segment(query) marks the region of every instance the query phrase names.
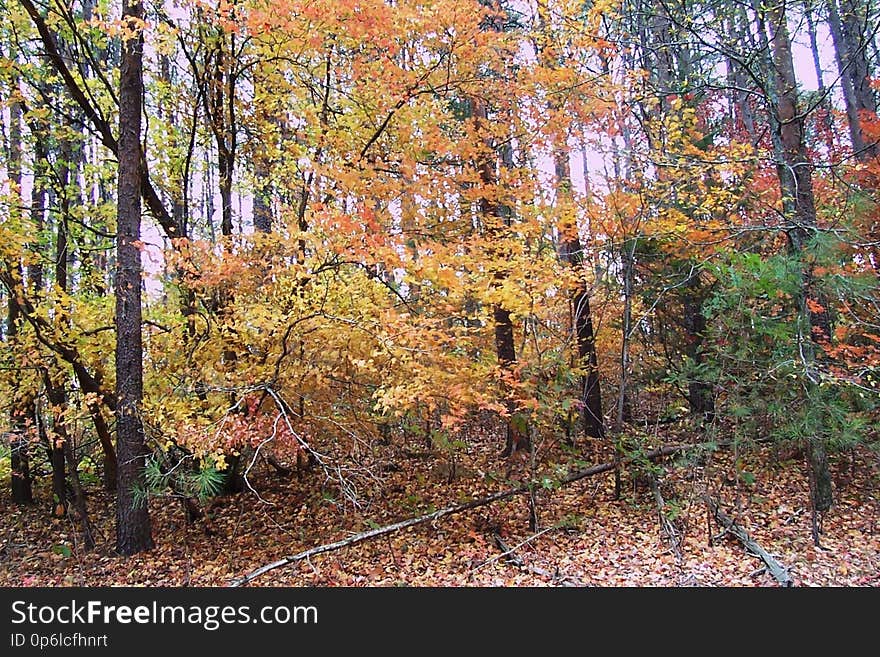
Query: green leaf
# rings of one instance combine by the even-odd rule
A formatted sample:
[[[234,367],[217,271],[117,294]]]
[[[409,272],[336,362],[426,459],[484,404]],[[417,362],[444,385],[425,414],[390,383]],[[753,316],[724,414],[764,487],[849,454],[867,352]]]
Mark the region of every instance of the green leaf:
[[[72,551],[69,546],[62,544],[56,544],[51,547],[53,553],[61,555],[65,557],[70,557],[73,555]]]

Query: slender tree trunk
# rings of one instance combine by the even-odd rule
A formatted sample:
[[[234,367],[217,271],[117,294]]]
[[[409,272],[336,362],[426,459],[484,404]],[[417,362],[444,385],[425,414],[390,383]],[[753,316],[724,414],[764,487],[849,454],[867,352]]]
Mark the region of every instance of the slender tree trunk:
[[[139,248],[141,215],[140,188],[141,170],[139,164],[143,93],[142,61],[143,43],[140,22],[143,18],[143,4],[138,0],[123,0],[123,23],[136,34],[124,40],[120,77],[118,201],[117,225],[116,328],[117,335],[116,352],[117,441],[118,461],[116,548],[120,554],[129,555],[153,548],[150,517],[146,499],[144,472],[146,453],[143,426],[140,413],[143,389],[141,314],[141,265]]]
[[[487,135],[483,140],[486,151],[478,165],[480,180],[484,192],[480,200],[480,216],[487,233],[501,242],[504,235],[503,227],[511,224],[510,211],[495,200],[489,200],[497,191],[496,158],[491,155],[495,149]],[[494,331],[496,354],[499,365],[505,378],[512,378],[516,360],[516,354],[513,323],[510,311],[501,304],[496,304],[493,309]],[[515,418],[516,412],[516,404],[510,386],[505,383],[503,387],[508,416],[506,427],[505,448],[501,456],[508,456],[521,449],[529,449],[528,433]],[[488,107],[484,100],[475,97],[470,99],[476,126],[485,131],[488,127]],[[499,248],[493,255],[498,258],[505,257]],[[504,274],[497,274],[498,283]]]
[[[777,168],[790,226],[787,232],[791,252],[799,258],[815,233],[817,225],[811,174],[811,164],[807,156],[803,132],[803,116],[799,114],[796,79],[784,7],[775,5],[767,9],[767,21],[771,31],[772,63],[775,114],[773,128],[779,135],[774,141],[782,149],[775,154],[779,160]],[[810,307],[823,306],[812,288],[810,271],[804,271],[800,308],[803,324],[811,335],[801,338],[799,348],[807,368],[811,368],[815,357],[815,344],[827,341],[831,337],[826,312],[814,312]],[[807,436],[812,471],[813,507],[819,511],[826,511],[833,502],[831,476],[825,452],[825,435]],[[809,372],[810,385],[815,385]]]
[[[224,149],[219,149],[218,160],[218,167],[219,183],[221,203],[221,234],[226,237],[231,236],[233,232],[232,193],[233,169],[234,158]]]
[[[628,398],[628,373],[630,365],[630,342],[632,331],[632,301],[635,252],[638,238],[634,236],[624,241],[621,251],[624,305],[622,323],[620,359],[620,379],[617,398],[614,431],[618,435],[622,432],[623,424],[627,414],[626,410]],[[621,479],[620,464],[622,459],[621,448],[616,443],[614,454],[614,499],[619,499],[621,492]]]
[[[35,235],[29,247],[35,254],[39,254],[41,249],[40,240],[45,227],[46,205],[46,173],[48,165],[46,147],[42,140],[36,140],[34,147],[34,177],[31,190],[30,211],[31,221]],[[28,285],[34,300],[42,294],[44,282],[44,268],[42,258],[37,257],[27,266]]]
[[[67,404],[67,397],[63,376],[54,376],[47,373],[44,379],[47,395],[52,408],[53,420],[53,429],[49,436],[49,450],[53,487],[53,513],[57,518],[66,516],[68,502],[65,465],[64,444],[68,440],[64,415]],[[59,159],[57,174],[58,186],[57,197],[60,210],[57,215],[54,266],[55,286],[64,293],[68,293],[68,222],[70,210],[70,195],[74,186],[70,184],[71,169],[76,176],[74,161],[74,146],[70,139],[63,139],[58,153]],[[69,327],[69,319],[65,311],[55,320],[63,328]]]
[[[90,551],[95,547],[94,531],[89,516],[84,491],[82,487],[78,472],[78,463],[74,455],[73,446],[68,439],[64,444],[64,453],[70,473],[71,486],[74,494],[74,508],[80,524],[82,533],[84,550]]]
[[[835,56],[837,62],[853,151],[858,159],[865,160],[877,155],[879,146],[866,140],[862,127],[861,113],[865,111],[875,113],[877,108],[870,85],[869,71],[865,55],[865,47],[860,38],[861,31],[855,23],[855,19],[848,15],[843,20],[836,0],[827,0],[828,10],[828,22],[834,46]],[[840,6],[852,12],[851,2],[847,2]]]
[[[829,158],[834,154],[834,130],[831,112],[831,105],[824,80],[818,43],[816,24],[813,15],[812,0],[806,0],[804,4],[804,14],[806,19],[811,52],[816,76],[818,93],[823,98],[820,108],[821,131],[823,135]]]
[[[52,512],[55,517],[62,518],[66,516],[68,503],[65,462],[65,446],[69,439],[66,423],[64,417],[64,411],[67,404],[67,396],[63,384],[55,381],[50,373],[44,372],[44,379],[53,418],[52,428],[51,432],[47,432],[48,444],[52,474],[52,483],[53,495]]]
[[[28,504],[33,501],[32,484],[29,463],[29,444],[26,421],[32,406],[32,394],[19,388],[14,390],[10,413],[12,431],[8,434],[11,453],[11,491],[13,503]],[[10,84],[11,98],[9,105],[8,156],[7,172],[13,192],[17,198],[21,198],[22,167],[22,107],[17,98],[20,88],[17,75],[13,74]],[[18,337],[21,314],[18,295],[23,294],[22,267],[18,261],[10,267],[16,272],[13,277],[15,285],[9,292],[7,311],[7,336],[12,346],[18,342]],[[10,207],[10,218],[14,221],[22,217],[20,204],[13,201]]]
[[[4,435],[7,439],[10,452],[11,486],[11,496],[14,504],[33,504],[32,480],[30,471],[29,446],[30,442],[28,432],[26,418],[22,413],[26,406],[32,404],[27,396],[18,401],[12,412],[11,425],[12,430]]]
[[[91,550],[95,545],[94,534],[88,513],[85,497],[78,474],[78,465],[64,415],[64,410],[67,404],[67,396],[63,385],[55,382],[51,373],[44,369],[42,375],[49,402],[52,406],[53,424],[51,435],[45,429],[44,423],[40,423],[41,434],[49,447],[53,478],[53,516],[60,518],[68,514],[67,476],[65,470],[65,463],[69,472],[70,485],[73,491],[73,501],[76,514],[82,532],[84,549]],[[58,463],[59,457],[64,462]]]
[[[253,203],[253,214],[254,228],[256,232],[266,234],[270,233],[272,228],[272,214],[269,199],[270,192],[268,186],[261,189],[255,189]],[[266,179],[262,177],[268,174],[267,168],[258,164],[256,173],[257,179]]]
[[[570,154],[567,143],[568,130],[563,130],[557,136],[553,149],[554,165],[557,183],[556,194],[556,208],[559,219],[571,217],[570,221],[566,220],[560,221],[560,259],[573,271],[578,282],[571,295],[572,317],[572,330],[575,340],[577,355],[577,365],[586,369],[585,375],[581,377],[580,403],[580,419],[585,435],[602,439],[605,435],[597,357],[589,294],[584,277],[584,253],[579,234],[579,228],[573,205],[574,201],[570,162]],[[540,60],[544,66],[554,69],[563,64],[561,59],[565,56],[556,54],[554,50],[548,50],[547,46],[552,43],[559,46],[553,19],[546,4],[538,3],[539,43],[537,48]],[[549,100],[548,106],[552,113],[560,108],[558,101]],[[585,185],[588,178],[585,159]]]
[[[848,56],[848,73],[851,80],[855,103],[861,119],[862,112],[874,116],[877,111],[877,100],[873,86],[872,72],[868,57],[868,45],[869,39],[868,30],[872,28],[873,21],[870,17],[871,3],[864,0],[840,0],[843,36],[846,43],[846,49]],[[868,142],[865,158],[876,156],[878,152],[878,144]]]
[[[97,402],[91,401],[87,403],[87,407],[104,454],[103,463],[103,474],[102,481],[105,489],[109,491],[115,491],[117,486],[118,476],[118,464],[116,450],[113,443],[111,433],[103,414],[101,406]]]
[[[630,343],[632,331],[632,301],[635,252],[638,237],[631,237],[624,241],[621,251],[622,263],[623,300],[624,304],[621,337],[620,366],[620,381],[617,398],[614,431],[621,432],[626,415],[628,375],[630,363]]]
[[[699,271],[695,266],[685,286],[683,300],[684,322],[687,342],[686,349],[686,356],[698,367],[702,364],[703,348],[703,336],[706,329],[706,319],[703,313],[704,293],[700,285]],[[692,414],[700,415],[710,422],[714,417],[715,408],[711,385],[703,380],[691,378],[688,382],[688,402]]]
[[[235,77],[229,70],[228,56],[225,50],[225,37],[220,37],[214,49],[208,52],[210,66],[205,66],[205,75],[212,74],[211,78],[206,80],[205,109],[214,136],[217,149],[218,178],[221,203],[221,235],[229,237],[233,232],[232,192],[237,145],[235,104]],[[235,50],[235,36],[230,34],[231,43],[230,52]]]
[[[272,192],[270,159],[268,145],[263,145],[255,154],[253,158],[254,176],[256,183],[253,198],[253,216],[254,228],[256,232],[267,234],[272,231],[272,215],[271,198]],[[261,112],[258,119],[265,123],[269,123],[271,119]],[[264,140],[269,138],[264,136]]]
[[[582,423],[584,432],[587,436],[603,439],[605,434],[597,356],[589,296],[582,276],[583,264],[583,249],[576,226],[564,226],[565,235],[562,236],[561,259],[577,273],[579,282],[572,295],[573,325],[576,340],[579,365],[586,368],[586,373],[581,380]],[[568,153],[558,147],[555,153],[555,167],[557,179],[557,204],[565,205],[571,202],[571,176]]]

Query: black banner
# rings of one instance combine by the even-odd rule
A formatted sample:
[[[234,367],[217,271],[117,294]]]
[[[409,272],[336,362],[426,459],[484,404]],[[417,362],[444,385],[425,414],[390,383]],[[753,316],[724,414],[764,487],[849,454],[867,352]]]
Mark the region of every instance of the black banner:
[[[561,627],[577,627],[590,606],[583,603],[592,597],[597,604],[600,598],[587,590],[551,591],[518,589],[296,588],[187,588],[173,589],[98,588],[6,589],[2,591],[3,631],[0,654],[7,655],[52,651],[86,651],[93,654],[132,650],[144,646],[151,652],[193,646],[207,649],[250,650],[257,646],[273,645],[290,647],[323,645],[332,650],[399,643],[406,637],[422,637],[414,648],[464,641],[464,636],[502,641],[511,631],[548,634]]]
[[[775,589],[666,589],[380,588],[8,588],[0,590],[2,627],[0,655],[70,652],[100,654],[145,650],[166,657],[186,648],[221,650],[226,654],[274,645],[285,650],[324,648],[334,655],[343,650],[419,653],[443,650],[471,652],[479,646],[514,649],[513,655],[528,646],[563,648],[581,642],[612,642],[631,649],[636,645],[663,644],[669,637],[705,632],[718,638],[732,630],[741,641],[760,617],[784,624],[787,615],[795,626],[816,592]],[[838,605],[823,605],[825,619],[829,621]]]

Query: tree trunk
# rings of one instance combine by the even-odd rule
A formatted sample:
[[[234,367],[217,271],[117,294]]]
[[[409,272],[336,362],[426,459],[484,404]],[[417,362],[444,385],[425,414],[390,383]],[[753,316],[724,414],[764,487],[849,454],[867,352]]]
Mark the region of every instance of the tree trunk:
[[[13,430],[6,435],[11,456],[10,462],[11,472],[11,494],[13,503],[21,505],[33,503],[32,482],[30,474],[28,440],[23,422],[16,422],[13,426]]]
[[[268,184],[265,188],[255,190],[253,202],[253,214],[254,228],[256,232],[267,234],[271,232],[272,220],[272,216],[271,207],[269,203],[269,191]],[[257,177],[260,178],[263,171],[263,167],[257,167]]]
[[[221,201],[221,235],[228,237],[233,234],[232,191],[237,146],[236,131],[236,118],[234,109],[235,93],[235,77],[228,69],[225,36],[220,35],[217,40],[215,47],[207,53],[209,63],[205,67],[204,75],[212,77],[203,81],[207,88],[204,96],[206,113],[214,136],[217,149],[218,178]],[[230,52],[235,52],[234,34],[229,36],[232,41]]]
[[[222,495],[231,495],[243,492],[246,486],[242,470],[242,457],[240,453],[239,455],[230,456],[227,461],[227,467],[223,474],[223,481],[219,493]]]
[[[116,548],[120,554],[129,555],[154,548],[145,488],[144,465],[146,454],[143,426],[140,413],[143,389],[141,286],[140,235],[141,207],[139,191],[141,182],[140,155],[141,111],[143,99],[143,82],[142,67],[143,39],[140,23],[143,17],[143,4],[138,0],[123,0],[123,21],[133,34],[124,40],[120,73],[117,238],[116,311],[116,400],[118,462]]]
[[[13,503],[28,504],[33,501],[32,484],[29,463],[28,437],[26,420],[32,407],[31,396],[27,391],[15,389],[10,410],[12,431],[9,435],[9,445],[11,452],[11,491]],[[13,198],[21,198],[22,164],[22,135],[21,131],[22,107],[16,98],[19,91],[19,83],[17,75],[13,74],[10,86],[12,99],[9,104],[8,155],[7,173]],[[23,293],[22,267],[18,261],[14,265],[6,264],[8,268],[15,270],[15,285],[8,290],[7,325],[7,335],[12,347],[17,343],[21,312],[18,295]],[[12,200],[9,210],[10,218],[14,220],[21,218],[21,204]]]
[[[488,199],[497,194],[496,158],[492,157],[494,147],[488,135],[483,138],[486,151],[478,165],[483,194],[480,200],[480,216],[488,234],[500,241],[504,237],[502,227],[510,224],[511,219],[509,210],[496,201]],[[513,324],[510,311],[499,304],[493,308],[495,346],[498,363],[505,378],[513,376],[512,371],[516,363],[516,355]],[[502,386],[508,416],[505,429],[505,447],[501,456],[510,456],[513,452],[529,448],[528,433],[515,419],[516,405],[509,385],[505,382]],[[480,129],[486,130],[488,126],[488,108],[486,102],[473,96],[470,100],[476,126]],[[499,259],[505,256],[499,250],[492,254]],[[503,277],[503,273],[499,273],[495,275],[499,283]]]
[[[706,329],[706,319],[703,314],[703,306],[704,294],[700,286],[699,270],[695,268],[686,284],[683,299],[684,322],[687,342],[685,351],[690,361],[698,368],[702,363],[703,335]],[[714,398],[712,392],[712,386],[707,382],[698,378],[690,378],[688,382],[688,401],[691,413],[695,415],[699,415],[711,422],[714,418]]]
[[[52,431],[48,436],[49,459],[52,471],[53,499],[52,511],[54,516],[60,518],[66,515],[68,502],[65,465],[64,444],[68,439],[63,413],[67,405],[67,396],[62,376],[55,376],[59,373],[44,372],[44,380],[47,396],[52,407],[53,422]],[[56,238],[54,259],[55,265],[54,271],[56,287],[64,293],[68,293],[68,221],[70,213],[71,170],[74,166],[74,146],[70,139],[63,139],[60,146],[57,174],[58,185],[57,194],[59,209],[56,225]],[[56,318],[56,322],[66,329],[69,328],[69,316],[65,313]]]
[[[571,222],[560,222],[560,259],[574,271],[578,282],[571,298],[572,312],[572,327],[577,349],[577,364],[587,370],[581,381],[580,400],[581,404],[580,417],[585,435],[602,439],[605,434],[597,356],[589,295],[583,275],[584,255],[575,213],[571,211],[573,202],[570,156],[567,146],[568,130],[564,130],[561,134],[557,135],[554,147],[554,165],[557,182],[556,199],[557,214],[560,218],[572,216]],[[556,43],[557,39],[548,5],[538,3],[537,8],[541,40],[546,44]],[[554,68],[565,64],[561,60],[565,55],[550,55],[543,43],[539,48],[539,57],[544,66]],[[554,112],[560,108],[557,100],[549,100],[549,109]],[[585,179],[587,179],[585,158]]]
[[[811,53],[813,58],[814,69],[817,82],[817,88],[819,95],[822,99],[820,109],[821,130],[823,135],[829,158],[834,154],[834,129],[831,114],[831,105],[826,88],[822,69],[815,21],[813,15],[812,0],[807,0],[804,4],[804,13],[806,20]]]
[[[78,470],[78,463],[75,457],[72,445],[69,440],[64,443],[63,449],[64,453],[70,473],[71,484],[74,494],[74,506],[81,528],[85,550],[92,550],[95,546],[94,532],[89,518],[85,496],[79,477]]]
[[[632,329],[632,309],[633,275],[637,237],[631,237],[624,241],[621,250],[624,306],[623,311],[623,320],[621,332],[620,371],[620,381],[618,392],[614,430],[620,432],[623,426],[627,396],[627,382],[630,356],[629,352]]]
[[[808,448],[808,453],[812,477],[811,494],[815,510],[821,512],[827,511],[833,503],[833,484],[827,457],[827,452],[823,440],[810,441]]]
[[[57,518],[62,518],[66,516],[68,503],[65,461],[65,445],[69,440],[66,424],[64,418],[64,412],[67,401],[67,396],[63,386],[52,379],[52,375],[44,371],[44,380],[53,418],[52,432],[47,432],[48,447],[52,472],[52,487],[53,493],[52,514]]]
[[[737,131],[745,131],[751,144],[756,144],[758,140],[753,111],[750,105],[746,77],[738,63],[728,57],[726,62],[728,83],[731,88],[731,115]],[[736,16],[730,19],[730,27],[732,31],[742,32]]]
[[[253,196],[253,219],[255,232],[267,234],[272,231],[272,214],[271,199],[272,195],[270,149],[265,146],[258,149],[253,158],[255,185]],[[261,111],[258,115],[259,120],[266,123],[273,122]]]
[[[837,0],[828,0],[828,22],[832,38],[840,79],[853,151],[858,159],[863,161],[879,154],[877,144],[868,142],[862,128],[861,115],[862,111],[876,112],[876,105],[870,85],[869,71],[865,54],[864,36],[853,13],[854,8],[849,0],[843,0],[839,10]],[[842,18],[840,8],[846,12],[846,16]]]
[[[218,161],[218,167],[219,183],[221,202],[221,234],[226,237],[231,236],[233,232],[232,199],[233,163],[235,159],[223,148],[219,148]]]
[[[784,6],[775,5],[767,9],[767,18],[771,33],[772,63],[773,115],[774,144],[777,144],[778,174],[783,197],[783,210],[790,223],[787,231],[790,252],[800,258],[817,228],[811,173],[811,164],[807,155],[803,133],[803,118],[798,109],[797,85]],[[811,368],[815,357],[814,343],[823,342],[830,338],[830,327],[827,320],[827,313],[811,311],[810,306],[826,306],[817,299],[811,284],[811,273],[806,269],[802,274],[802,291],[799,305],[802,322],[810,332],[810,336],[801,340],[800,348],[807,368]],[[815,510],[827,510],[833,502],[830,473],[826,458],[810,458],[812,477],[816,483],[813,502]],[[825,435],[806,437],[814,453],[822,457],[825,452],[824,443]],[[808,370],[808,385],[816,385]]]
[[[873,78],[867,54],[868,40],[867,32],[872,22],[870,15],[872,8],[869,3],[858,0],[841,0],[840,7],[842,14],[842,29],[848,57],[848,73],[852,83],[853,95],[860,121],[864,113],[874,117],[877,111],[877,100],[872,86]],[[878,144],[865,139],[863,134],[863,139],[866,143],[864,152],[856,155],[863,160],[878,156]]]
[[[603,439],[605,434],[597,356],[589,295],[581,273],[583,269],[583,249],[576,225],[563,227],[565,233],[562,237],[561,259],[578,274],[578,286],[572,294],[573,326],[577,344],[578,364],[586,369],[586,373],[581,380],[582,423],[584,432],[587,436]],[[567,152],[557,148],[555,155],[555,167],[557,179],[557,202],[567,203],[571,201],[571,175]]]

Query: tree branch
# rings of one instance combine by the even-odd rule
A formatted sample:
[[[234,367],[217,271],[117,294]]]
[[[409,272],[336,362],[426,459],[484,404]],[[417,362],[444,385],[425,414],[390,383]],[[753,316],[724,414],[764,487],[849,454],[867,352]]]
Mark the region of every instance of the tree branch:
[[[533,488],[533,484],[525,484],[520,486],[496,493],[476,500],[447,507],[434,512],[363,532],[338,541],[317,546],[299,553],[284,557],[276,561],[262,566],[232,582],[231,586],[236,587],[250,582],[268,572],[312,557],[324,553],[333,551],[396,532],[400,530],[434,521],[439,519],[527,493]],[[614,470],[617,465],[612,462],[593,466],[567,475],[558,482],[561,486],[595,475]],[[639,458],[651,460],[702,446],[703,445],[673,445],[660,447],[645,454]],[[628,458],[623,463],[633,462],[634,458]]]

